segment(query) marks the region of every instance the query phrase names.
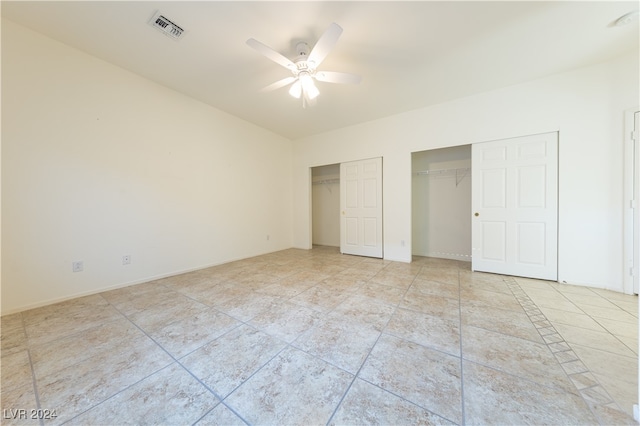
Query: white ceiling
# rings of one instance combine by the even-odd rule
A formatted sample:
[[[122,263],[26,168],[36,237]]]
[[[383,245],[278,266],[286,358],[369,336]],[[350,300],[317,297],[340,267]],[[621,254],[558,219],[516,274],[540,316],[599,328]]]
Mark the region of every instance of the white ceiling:
[[[639,49],[638,20],[625,27],[617,27],[612,24],[621,15],[638,9],[638,1],[625,2],[453,1],[324,2],[160,1],[70,1],[60,2],[2,1],[2,16],[288,138],[295,139],[522,82],[602,61]],[[332,21],[345,29],[337,45],[318,69],[360,74],[364,81],[358,86],[317,83],[321,93],[315,106],[303,110],[301,101],[291,97],[285,88],[265,93],[258,90],[289,75],[289,71],[262,56],[244,43],[249,38],[254,38],[293,59],[296,41],[307,41],[311,47]],[[188,31],[180,41],[172,41],[146,23],[158,11]]]

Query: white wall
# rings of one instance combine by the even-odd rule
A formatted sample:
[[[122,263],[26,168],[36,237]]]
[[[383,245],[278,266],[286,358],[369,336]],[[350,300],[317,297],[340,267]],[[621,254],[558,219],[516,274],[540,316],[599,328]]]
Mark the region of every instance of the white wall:
[[[312,243],[316,245],[339,247],[340,243],[340,164],[336,164],[312,168]]]
[[[411,258],[411,244],[402,245],[401,240],[411,241],[411,152],[553,131],[559,131],[559,281],[623,291],[623,247],[623,112],[638,105],[638,52],[633,52],[614,61],[580,69],[531,82],[473,96],[298,140],[294,146],[294,243],[296,247],[310,247],[310,240],[308,168],[312,166],[382,156],[384,160],[384,258],[409,262]]]
[[[411,261],[411,152],[558,130],[560,135],[559,280],[622,291],[623,143],[623,111],[638,106],[638,53],[614,61],[298,140],[293,145],[283,138],[3,19],[2,31],[2,314],[145,280],[290,247],[311,248],[311,167],[380,156],[384,158],[384,221],[385,259]],[[71,273],[71,261],[84,260],[84,272]],[[132,265],[123,266],[121,260],[123,254],[132,255]]]
[[[10,22],[2,20],[2,314],[110,288],[291,247],[292,243],[291,142],[246,122]],[[71,264],[78,259],[84,261],[84,272],[72,273]],[[122,255],[131,255],[132,265],[122,266]]]
[[[464,145],[456,147],[446,148],[417,152],[412,154],[412,254],[415,255],[459,260],[471,262],[472,241],[471,226],[471,145]],[[431,170],[430,174],[418,173]]]

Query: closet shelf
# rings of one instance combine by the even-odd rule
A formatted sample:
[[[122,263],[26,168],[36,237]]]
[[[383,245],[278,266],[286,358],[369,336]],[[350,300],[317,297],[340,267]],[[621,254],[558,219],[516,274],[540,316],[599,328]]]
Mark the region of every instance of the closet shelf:
[[[338,178],[332,178],[334,179],[330,179],[316,180],[312,182],[313,185],[320,184],[327,184],[325,185],[332,184],[336,184],[340,183],[340,179]]]
[[[331,178],[327,179],[323,179],[317,180],[312,181],[312,185],[324,185],[331,194],[332,192],[331,185],[340,183],[340,179],[338,178]]]
[[[437,169],[433,169],[421,171],[414,172],[414,175],[421,176],[426,176],[449,177],[455,177],[456,181],[456,186],[467,176],[471,169],[468,167],[466,168],[459,168]]]

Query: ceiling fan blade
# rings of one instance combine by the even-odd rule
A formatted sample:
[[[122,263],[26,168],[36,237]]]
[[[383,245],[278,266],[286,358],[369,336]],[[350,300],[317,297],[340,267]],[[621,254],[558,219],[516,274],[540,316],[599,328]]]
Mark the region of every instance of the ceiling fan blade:
[[[298,78],[291,76],[275,82],[261,89],[262,92],[265,92],[275,90],[294,82]]]
[[[286,68],[293,70],[297,69],[296,68],[295,64],[290,60],[278,52],[258,41],[252,38],[249,38],[246,43],[260,53],[266,57]]]
[[[343,30],[338,24],[332,23],[322,35],[317,42],[311,51],[308,56],[307,62],[312,63],[312,68],[316,68],[326,57],[335,45]]]
[[[353,74],[338,72],[324,71],[316,72],[315,77],[319,81],[332,83],[349,84],[359,84],[362,80],[361,76]]]

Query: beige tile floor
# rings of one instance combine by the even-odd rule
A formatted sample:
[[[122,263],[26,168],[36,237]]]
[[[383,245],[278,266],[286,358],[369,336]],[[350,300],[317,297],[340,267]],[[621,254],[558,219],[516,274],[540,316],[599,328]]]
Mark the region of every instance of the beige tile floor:
[[[632,407],[638,399],[638,297],[551,282],[471,272],[469,263],[420,257],[410,264],[340,255],[335,248],[317,247],[312,250],[287,250],[2,317],[1,392],[4,424],[453,424],[633,424]],[[30,419],[31,409],[54,410],[57,417],[42,421]]]

